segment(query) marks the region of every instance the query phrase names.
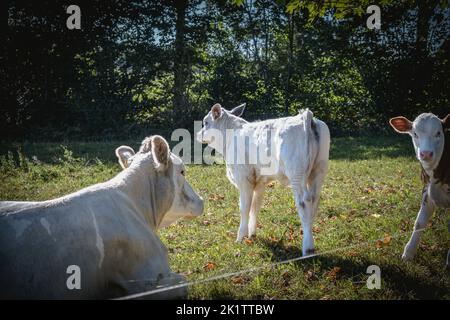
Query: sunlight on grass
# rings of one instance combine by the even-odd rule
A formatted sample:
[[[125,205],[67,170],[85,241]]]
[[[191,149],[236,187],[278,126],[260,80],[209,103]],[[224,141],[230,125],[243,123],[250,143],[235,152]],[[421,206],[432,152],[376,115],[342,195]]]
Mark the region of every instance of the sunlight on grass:
[[[363,138],[341,138],[333,142],[329,173],[322,192],[319,212],[314,225],[315,243],[319,253],[373,240],[371,244],[293,263],[265,268],[258,272],[250,273],[191,287],[189,297],[195,299],[227,298],[246,299],[377,299],[450,298],[450,277],[444,269],[445,259],[449,245],[445,210],[438,210],[425,233],[416,258],[412,263],[400,262],[402,250],[410,235],[419,206],[422,186],[419,177],[419,164],[411,155],[410,144]],[[259,216],[257,238],[240,244],[234,242],[239,223],[238,192],[227,180],[224,166],[190,165],[187,170],[187,179],[205,200],[205,214],[195,220],[181,221],[161,231],[161,238],[168,248],[171,267],[174,271],[182,273],[190,280],[201,279],[215,275],[261,266],[267,266],[274,262],[301,256],[302,230],[290,189],[277,184],[267,188],[263,207]],[[83,150],[96,151],[95,156],[78,157],[77,152],[63,152],[58,145],[48,144],[41,152],[49,161],[41,162],[39,153],[34,160],[30,158],[36,154],[37,146],[28,145],[27,159],[19,168],[13,155],[1,157],[0,170],[0,200],[41,200],[53,198],[111,178],[121,170],[111,154],[118,143],[109,143],[99,147],[93,144]],[[380,265],[382,272],[382,287],[379,291],[366,289],[367,267],[373,264]],[[399,233],[403,234],[378,247],[374,240]],[[76,151],[80,146],[73,145]]]

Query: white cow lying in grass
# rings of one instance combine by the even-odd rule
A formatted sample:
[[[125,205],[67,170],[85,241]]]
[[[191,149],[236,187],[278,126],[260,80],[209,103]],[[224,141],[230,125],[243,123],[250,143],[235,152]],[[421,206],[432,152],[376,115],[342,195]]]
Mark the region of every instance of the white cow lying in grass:
[[[203,129],[197,133],[197,140],[208,144],[224,156],[227,168],[227,175],[231,183],[239,189],[241,219],[237,237],[238,243],[246,236],[256,235],[257,217],[263,198],[263,194],[266,184],[274,180],[278,180],[285,185],[289,184],[292,188],[296,206],[303,226],[303,256],[312,253],[314,249],[312,230],[313,220],[317,210],[321,189],[328,167],[330,136],[327,125],[318,119],[314,119],[311,111],[306,110],[296,116],[249,123],[240,117],[244,110],[244,104],[230,111],[223,109],[219,104],[215,104],[203,120]],[[248,159],[242,162],[235,161],[237,157]],[[267,157],[267,161],[261,162],[264,153]],[[258,158],[254,161],[249,160],[257,154]]]
[[[144,140],[137,155],[130,147],[123,146],[116,149],[116,154],[124,170],[109,181],[94,185],[57,199],[40,202],[0,202],[0,299],[32,299],[111,298],[148,290],[160,285],[170,285],[185,280],[182,276],[172,273],[169,268],[166,248],[157,236],[156,230],[183,216],[195,217],[203,213],[203,201],[193,190],[184,178],[184,167],[180,159],[171,153],[167,143],[161,136],[153,136]],[[185,295],[186,289],[176,289],[151,298],[173,298]],[[73,265],[79,267],[81,288],[77,290],[75,278],[67,279],[76,274],[68,267]],[[66,282],[72,283],[76,288],[69,290]]]
[[[414,259],[422,232],[432,215],[436,207],[450,208],[450,113],[442,120],[433,114],[429,113],[423,113],[416,118],[413,123],[404,117],[395,117],[390,120],[390,124],[397,132],[409,134],[412,138],[416,155],[422,166],[422,179],[425,185],[423,192],[421,207],[415,222],[414,231],[411,238],[405,247],[402,258],[406,260]],[[449,263],[450,251],[447,258],[447,266]]]

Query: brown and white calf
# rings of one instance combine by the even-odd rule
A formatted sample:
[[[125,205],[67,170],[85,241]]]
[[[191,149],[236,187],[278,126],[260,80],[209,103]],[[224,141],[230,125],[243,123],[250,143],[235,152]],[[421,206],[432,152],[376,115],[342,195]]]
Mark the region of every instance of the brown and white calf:
[[[237,242],[241,241],[246,236],[252,237],[256,232],[257,216],[263,201],[263,194],[266,184],[275,180],[292,187],[295,203],[303,226],[303,242],[302,251],[304,256],[313,252],[314,246],[312,231],[313,221],[317,211],[322,184],[327,173],[330,141],[329,129],[325,123],[314,118],[311,111],[305,110],[295,116],[268,120],[250,123],[240,117],[244,110],[244,105],[237,107],[230,111],[223,108],[216,103],[204,118],[202,130],[198,132],[197,140],[206,143],[224,156],[227,169],[227,176],[230,181],[240,191],[240,212],[241,216],[240,225],[237,235]]]
[[[405,247],[402,258],[406,260],[414,259],[422,232],[432,215],[436,207],[446,208],[450,208],[450,114],[441,120],[435,115],[431,113],[423,113],[416,118],[413,122],[402,116],[390,119],[390,124],[397,132],[411,135],[417,159],[420,161],[422,168],[422,179],[425,185],[423,192],[421,207],[416,220],[413,233],[411,238]],[[446,264],[448,264],[449,257],[448,255]]]

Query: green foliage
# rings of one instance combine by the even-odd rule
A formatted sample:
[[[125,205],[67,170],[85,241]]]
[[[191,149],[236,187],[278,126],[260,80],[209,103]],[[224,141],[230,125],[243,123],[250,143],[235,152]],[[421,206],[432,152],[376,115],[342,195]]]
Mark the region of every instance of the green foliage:
[[[220,102],[226,109],[247,102],[245,117],[250,120],[295,114],[299,108],[309,107],[318,117],[329,123],[333,135],[386,131],[388,117],[402,114],[411,118],[425,111],[431,111],[442,117],[446,115],[450,99],[448,58],[450,26],[445,1],[400,1],[384,0],[377,3],[382,9],[382,30],[370,30],[365,27],[369,0],[353,1],[260,1],[256,0],[208,1],[194,0],[173,2],[112,0],[106,6],[95,0],[83,6],[83,32],[67,32],[61,18],[64,1],[52,2],[11,2],[7,4],[11,22],[5,40],[1,44],[5,58],[0,60],[1,90],[0,136],[5,140],[21,141],[30,140],[50,141],[124,139],[179,127],[192,128],[192,120],[200,120],[213,103]]]

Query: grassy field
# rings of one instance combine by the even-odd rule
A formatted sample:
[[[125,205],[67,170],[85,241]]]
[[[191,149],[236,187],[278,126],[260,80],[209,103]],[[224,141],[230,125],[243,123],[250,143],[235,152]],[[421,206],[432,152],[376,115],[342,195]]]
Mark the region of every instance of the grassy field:
[[[189,299],[229,298],[234,299],[450,299],[450,273],[444,269],[446,255],[450,244],[447,230],[448,210],[437,210],[424,236],[414,262],[405,263],[400,260],[403,247],[409,238],[420,203],[422,186],[419,177],[419,164],[414,158],[411,142],[405,137],[376,137],[370,138],[337,138],[332,141],[330,168],[321,196],[321,203],[314,227],[316,250],[325,254],[315,258],[274,266],[270,265],[276,262],[301,256],[301,226],[290,190],[277,184],[267,188],[263,207],[259,216],[258,233],[256,238],[240,244],[234,242],[239,223],[238,192],[227,180],[224,166],[210,166],[192,165],[187,168],[187,179],[206,201],[205,214],[196,220],[182,221],[160,232],[163,241],[169,249],[170,263],[173,270],[185,274],[189,280],[198,280],[225,273],[263,266],[258,272],[250,272],[191,287]],[[113,150],[124,141],[103,143],[68,143],[63,145],[43,143],[27,144],[23,147],[26,158],[17,156],[13,145],[2,146],[3,154],[0,164],[0,200],[42,200],[56,197],[110,178],[120,171]],[[378,265],[381,269],[381,290],[369,290],[366,285],[368,265]],[[130,141],[130,145],[137,146],[138,141]],[[5,155],[8,148],[12,151],[9,156]],[[325,253],[335,249],[341,250],[331,253]]]

